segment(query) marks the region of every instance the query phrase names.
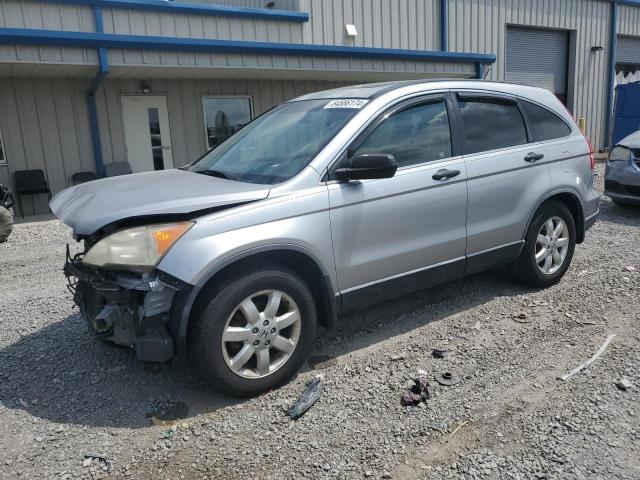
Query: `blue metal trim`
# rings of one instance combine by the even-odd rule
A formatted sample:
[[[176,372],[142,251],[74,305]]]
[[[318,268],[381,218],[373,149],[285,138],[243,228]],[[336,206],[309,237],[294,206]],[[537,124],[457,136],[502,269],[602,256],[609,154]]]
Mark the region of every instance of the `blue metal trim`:
[[[479,62],[477,63],[476,64],[476,78],[481,80],[484,79],[485,72],[484,65],[483,63]]]
[[[129,9],[166,12],[171,13],[180,13],[226,17],[263,19],[267,20],[297,22],[309,22],[309,14],[305,12],[300,12],[281,10],[272,10],[256,8],[223,6],[219,5],[197,4],[158,0],[41,0],[51,3],[59,3],[94,6],[95,7]]]
[[[612,116],[613,98],[615,90],[615,78],[617,39],[617,3],[615,0],[611,2],[610,8],[611,10],[610,16],[609,49],[609,73],[608,90],[606,107],[605,130],[605,146],[610,147],[611,145],[612,131]]]
[[[497,57],[492,54],[428,51],[417,50],[343,46],[224,40],[128,35],[107,34],[103,33],[7,28],[0,28],[0,44],[49,45],[72,47],[139,49],[201,52],[211,52],[235,54],[290,55],[301,55],[329,57],[353,57],[379,59],[396,59],[466,63],[473,62],[494,63]]]
[[[440,51],[448,51],[448,0],[440,0]]]
[[[93,150],[97,176],[102,177],[104,173],[104,160],[103,160],[98,116],[97,111],[96,93],[104,81],[109,72],[108,56],[106,48],[100,46],[98,50],[99,70],[89,87],[87,100],[88,106],[89,119]],[[102,10],[99,6],[94,7],[96,31],[102,33],[104,29]]]
[[[616,3],[620,5],[626,5],[631,6],[640,7],[640,0],[609,0],[613,3]]]

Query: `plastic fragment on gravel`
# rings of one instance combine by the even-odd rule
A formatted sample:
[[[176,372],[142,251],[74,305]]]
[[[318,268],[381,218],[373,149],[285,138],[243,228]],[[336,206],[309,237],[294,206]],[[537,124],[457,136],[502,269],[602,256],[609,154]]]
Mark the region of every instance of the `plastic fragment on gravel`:
[[[459,377],[454,374],[450,372],[442,372],[435,375],[435,378],[438,383],[444,386],[452,386],[457,384],[461,381]]]
[[[401,404],[404,406],[418,406],[423,403],[424,403],[431,397],[431,393],[429,389],[430,384],[426,376],[421,376],[414,379],[414,385],[408,390],[404,392],[401,398]]]
[[[570,372],[560,377],[561,380],[565,381],[577,373],[586,368],[594,361],[604,352],[608,345],[613,339],[617,334],[610,334],[597,352],[591,358],[574,369]]]
[[[112,461],[105,455],[92,453],[88,453],[84,455],[85,460],[90,458],[90,460],[95,459],[100,461],[104,463],[107,471],[111,472],[113,468]]]
[[[315,379],[310,382],[305,390],[299,398],[289,409],[286,413],[294,420],[305,414],[317,401],[320,397],[324,389],[324,386],[320,379]]]
[[[619,389],[624,391],[628,390],[633,387],[631,383],[627,378],[623,378],[617,382],[616,385]]]

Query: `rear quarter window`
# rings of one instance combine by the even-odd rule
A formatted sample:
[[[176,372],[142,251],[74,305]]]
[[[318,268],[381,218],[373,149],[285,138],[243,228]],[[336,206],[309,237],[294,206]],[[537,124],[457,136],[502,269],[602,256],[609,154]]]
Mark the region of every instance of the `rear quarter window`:
[[[520,103],[528,119],[530,128],[534,141],[546,141],[565,137],[571,134],[571,130],[564,120],[554,113],[542,107],[520,99]]]
[[[481,99],[459,97],[458,102],[462,118],[464,130],[464,152],[469,154],[527,144],[528,140],[524,120],[516,103],[507,99],[498,98],[492,99]]]

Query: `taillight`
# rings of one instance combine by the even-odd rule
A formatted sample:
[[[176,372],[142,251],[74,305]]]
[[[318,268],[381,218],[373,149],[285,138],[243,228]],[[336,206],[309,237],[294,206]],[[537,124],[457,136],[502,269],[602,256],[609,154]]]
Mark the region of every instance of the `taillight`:
[[[589,154],[590,168],[592,172],[595,170],[595,166],[596,164],[592,146],[584,131],[580,128],[576,119],[571,113],[565,105],[560,102],[560,103],[568,114],[570,115],[573,120],[575,125],[579,127],[578,128],[589,147]]]
[[[588,138],[583,134],[583,135],[588,144],[589,148],[589,150],[590,168],[592,172],[595,170],[595,166],[596,164],[592,146]]]

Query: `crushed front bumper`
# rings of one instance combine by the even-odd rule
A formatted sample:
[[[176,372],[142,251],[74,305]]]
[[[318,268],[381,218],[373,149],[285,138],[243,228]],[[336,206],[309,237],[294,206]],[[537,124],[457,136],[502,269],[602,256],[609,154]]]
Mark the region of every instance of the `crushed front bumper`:
[[[160,271],[141,274],[122,271],[106,271],[85,266],[81,261],[82,255],[77,255],[72,258],[68,253],[64,269],[73,298],[88,326],[99,338],[121,345],[133,348],[139,360],[150,362],[165,362],[173,357],[176,349],[176,313],[172,306],[178,303],[177,298],[186,295],[191,286]]]

